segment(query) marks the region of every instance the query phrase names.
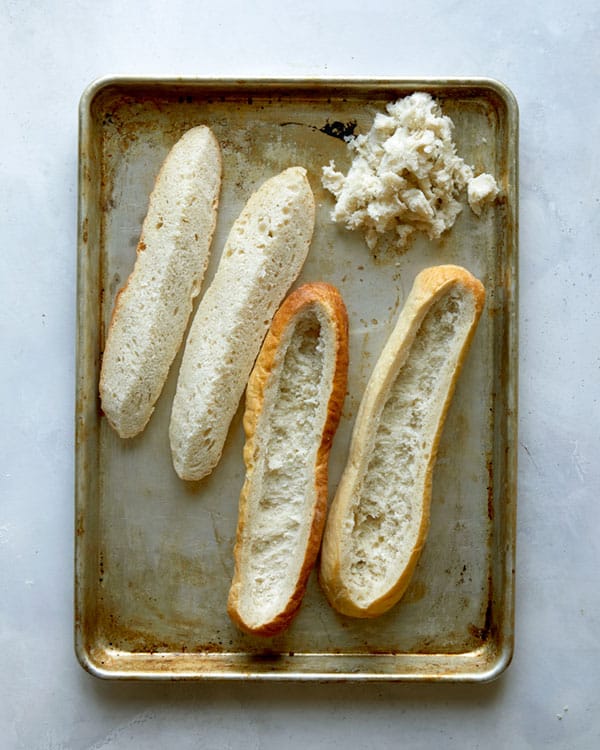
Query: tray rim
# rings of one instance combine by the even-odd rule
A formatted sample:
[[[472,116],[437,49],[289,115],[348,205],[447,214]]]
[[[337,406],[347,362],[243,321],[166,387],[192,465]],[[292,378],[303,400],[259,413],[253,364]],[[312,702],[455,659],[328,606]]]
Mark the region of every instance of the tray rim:
[[[216,86],[230,88],[255,86],[263,88],[269,86],[286,88],[297,87],[304,90],[327,87],[345,89],[368,86],[384,90],[394,86],[404,90],[411,90],[439,88],[478,88],[493,91],[507,106],[507,121],[515,135],[514,145],[516,150],[518,137],[519,106],[515,95],[508,85],[494,77],[478,76],[469,77],[459,76],[435,77],[431,76],[403,78],[391,76],[382,76],[366,78],[359,76],[342,77],[338,76],[308,77],[291,76],[287,77],[253,77],[169,76],[161,77],[114,74],[94,78],[84,89],[80,97],[78,110],[79,116],[79,146],[81,147],[82,128],[87,122],[93,100],[101,91],[114,86],[154,86],[175,88],[179,86],[183,88]]]
[[[74,646],[77,660],[86,671],[98,678],[121,680],[232,680],[344,682],[489,682],[500,676],[510,666],[514,653],[516,522],[518,492],[517,483],[518,409],[518,286],[519,244],[518,240],[519,110],[516,96],[506,84],[492,77],[420,77],[400,78],[392,76],[370,77],[248,77],[140,76],[120,74],[97,77],[81,93],[78,110],[77,302],[76,351],[75,465],[74,469],[75,521],[74,562]],[[511,250],[511,300],[506,321],[507,337],[507,361],[512,375],[506,390],[506,416],[509,423],[506,460],[505,495],[512,499],[506,516],[503,605],[500,612],[502,638],[490,666],[428,674],[399,669],[395,672],[315,671],[236,670],[222,671],[213,670],[111,669],[103,666],[84,642],[82,621],[84,585],[79,574],[82,566],[79,524],[86,507],[86,496],[79,484],[86,439],[81,406],[85,388],[83,352],[83,341],[89,335],[82,324],[86,302],[82,280],[82,270],[88,261],[86,250],[85,227],[87,205],[85,143],[89,135],[94,98],[110,87],[146,87],[163,89],[219,87],[242,91],[248,87],[309,90],[328,88],[352,91],[358,87],[370,87],[383,92],[397,86],[398,90],[477,89],[494,92],[506,107],[510,200],[507,204],[509,238]],[[413,659],[437,657],[449,670],[452,660],[477,655],[476,651],[451,654],[354,654],[332,653],[315,655],[322,659],[366,659],[373,658],[393,660],[398,656]],[[142,661],[148,656],[160,661],[160,654],[126,652]],[[227,655],[202,652],[194,655],[209,660]],[[298,654],[292,658],[310,660],[312,654]]]

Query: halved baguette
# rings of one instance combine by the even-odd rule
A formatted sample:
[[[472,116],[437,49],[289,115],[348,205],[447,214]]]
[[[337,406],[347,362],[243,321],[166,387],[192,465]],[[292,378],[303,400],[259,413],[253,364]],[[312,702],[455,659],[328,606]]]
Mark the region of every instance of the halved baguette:
[[[432,473],[445,417],[460,369],[483,308],[485,293],[482,284],[463,268],[448,265],[426,269],[418,275],[395,327],[372,373],[358,412],[351,442],[349,457],[328,517],[323,543],[320,571],[321,584],[332,606],[341,613],[357,617],[374,617],[390,609],[403,595],[414,571],[429,528]]]
[[[310,283],[299,288],[288,297],[275,316],[248,383],[244,424],[247,439],[244,449],[246,476],[240,499],[235,558],[235,572],[228,600],[228,614],[243,631],[258,635],[273,636],[288,626],[299,608],[319,549],[326,514],[328,490],[328,457],[345,398],[348,360],[348,326],[346,309],[337,289],[325,283]]]
[[[173,404],[170,425],[170,443],[175,470],[182,479],[197,480],[209,474],[219,461],[232,419],[237,409],[254,362],[274,314],[305,261],[314,229],[315,213],[314,198],[303,167],[293,167],[268,180],[252,195],[231,229],[215,276],[196,312],[187,340]]]
[[[152,191],[138,246],[134,269],[116,299],[103,356],[100,380],[101,406],[107,419],[122,438],[130,438],[141,432],[149,420],[163,387],[173,360],[181,344],[192,308],[192,300],[198,295],[208,262],[210,247],[215,227],[221,179],[221,157],[218,142],[208,126],[200,126],[187,131],[172,148],[164,161]]]

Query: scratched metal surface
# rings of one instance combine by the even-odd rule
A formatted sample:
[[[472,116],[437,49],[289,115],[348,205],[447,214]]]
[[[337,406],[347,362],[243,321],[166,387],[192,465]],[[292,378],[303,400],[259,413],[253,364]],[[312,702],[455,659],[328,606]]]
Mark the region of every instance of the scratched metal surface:
[[[512,95],[497,83],[482,80],[356,81],[154,81],[122,78],[102,81],[87,89],[81,101],[76,473],[76,651],[83,666],[100,677],[193,678],[487,680],[499,675],[512,655],[516,476],[517,111]],[[417,272],[430,264],[455,263],[466,266],[486,284],[486,307],[448,415],[435,468],[430,535],[406,597],[390,612],[376,620],[360,621],[338,615],[328,605],[313,574],[301,612],[285,635],[265,640],[240,634],[228,619],[225,608],[233,567],[232,555],[239,493],[243,479],[241,408],[232,424],[223,458],[211,476],[200,482],[181,482],[173,472],[168,443],[168,422],[179,361],[175,362],[150,424],[141,436],[124,442],[108,427],[99,410],[97,383],[103,342],[115,295],[132,269],[139,232],[155,176],[168,149],[186,129],[200,123],[211,125],[222,147],[224,174],[217,231],[205,286],[213,274],[229,228],[253,189],[268,177],[293,164],[306,167],[317,202],[317,224],[310,254],[299,281],[322,279],[337,285],[345,299],[350,319],[349,393],[331,457],[330,489],[334,489],[344,463],[354,416],[366,381]],[[416,90],[427,90],[440,98],[444,111],[454,119],[457,150],[469,164],[498,176],[503,199],[479,220],[465,207],[454,228],[437,243],[418,238],[404,254],[370,254],[359,235],[340,229],[329,220],[331,197],[320,187],[320,167],[333,159],[344,169],[350,163],[341,132],[365,132],[386,102]]]

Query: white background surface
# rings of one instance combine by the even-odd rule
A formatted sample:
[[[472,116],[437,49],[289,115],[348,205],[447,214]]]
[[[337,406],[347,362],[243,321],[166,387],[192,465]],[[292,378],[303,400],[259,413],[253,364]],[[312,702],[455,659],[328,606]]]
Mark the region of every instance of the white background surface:
[[[43,2],[0,0],[0,92],[2,127],[0,166],[0,345],[0,748],[28,749],[307,747],[590,748],[600,747],[600,474],[598,459],[600,372],[600,303],[597,292],[600,269],[600,11],[596,0],[491,3],[443,1],[357,3],[346,0],[171,2]],[[73,446],[77,164],[77,105],[82,90],[93,78],[114,73],[203,76],[485,76],[499,78],[515,92],[521,112],[520,185],[520,284],[521,288],[520,421],[516,650],[513,664],[499,681],[484,686],[366,685],[121,684],[100,682],[84,672],[75,660],[72,644]]]

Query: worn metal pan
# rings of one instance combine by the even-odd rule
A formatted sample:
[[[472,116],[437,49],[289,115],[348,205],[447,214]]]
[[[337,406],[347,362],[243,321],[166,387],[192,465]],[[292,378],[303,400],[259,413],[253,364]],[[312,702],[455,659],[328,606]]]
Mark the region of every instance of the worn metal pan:
[[[517,413],[517,105],[506,87],[492,80],[162,80],[111,78],[94,83],[83,94],[80,111],[76,453],[76,651],[81,664],[96,676],[113,678],[388,680],[489,680],[509,664],[513,647]],[[214,272],[227,231],[254,187],[288,165],[305,165],[317,200],[317,226],[310,255],[299,281],[322,279],[339,286],[349,309],[351,333],[349,392],[331,459],[330,483],[334,489],[344,463],[353,420],[365,383],[417,272],[425,266],[449,262],[467,266],[487,287],[487,304],[446,422],[434,476],[431,531],[408,594],[392,611],[377,620],[357,621],[332,612],[314,577],[297,619],[284,635],[266,640],[243,635],[230,622],[224,610],[233,568],[232,554],[239,492],[243,480],[241,410],[234,420],[221,464],[208,479],[193,484],[180,481],[172,469],[168,441],[168,422],[179,360],[175,364],[148,428],[140,437],[124,442],[109,428],[99,409],[98,377],[105,332],[116,293],[130,273],[148,197],[161,161],[182,131],[202,122],[213,128],[223,150],[224,178],[217,230],[206,284]],[[417,239],[406,253],[370,254],[361,237],[330,222],[331,197],[320,187],[320,168],[332,159],[343,169],[350,159],[342,136],[368,130],[374,114],[390,101],[417,90],[433,93],[453,120],[458,151],[471,165],[496,175],[502,187],[501,200],[479,220],[467,209],[440,242]]]

